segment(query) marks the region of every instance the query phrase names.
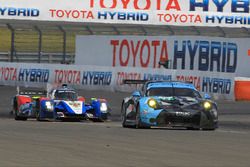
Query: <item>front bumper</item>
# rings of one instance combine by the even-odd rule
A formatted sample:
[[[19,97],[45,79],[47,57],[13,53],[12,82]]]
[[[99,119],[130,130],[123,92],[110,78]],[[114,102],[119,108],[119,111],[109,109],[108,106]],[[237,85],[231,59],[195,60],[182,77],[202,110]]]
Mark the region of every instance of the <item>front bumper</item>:
[[[141,123],[146,126],[168,127],[180,127],[201,128],[217,128],[217,119],[214,118],[210,112],[211,111],[200,111],[194,110],[190,111],[180,110],[175,111],[171,110],[171,111],[165,109],[162,109],[158,110],[154,110],[149,112],[147,111],[142,111],[141,114]]]
[[[153,119],[148,120],[152,122],[154,121],[155,122],[157,126],[175,126],[192,127],[199,127],[200,125],[201,112],[189,113],[191,112],[169,112],[165,110],[162,110],[158,116],[157,116],[155,120]]]
[[[84,114],[69,114],[62,112],[56,112],[55,117],[55,118],[60,120],[61,119],[79,119],[83,120],[86,119],[86,115]]]
[[[161,110],[155,110],[154,112],[145,114],[141,117],[141,121],[143,125],[144,124],[148,126],[170,127],[176,126],[191,127],[199,127],[200,125],[201,116],[201,112],[187,112],[183,111],[183,112],[178,111],[174,112],[172,111],[168,111],[163,109]]]

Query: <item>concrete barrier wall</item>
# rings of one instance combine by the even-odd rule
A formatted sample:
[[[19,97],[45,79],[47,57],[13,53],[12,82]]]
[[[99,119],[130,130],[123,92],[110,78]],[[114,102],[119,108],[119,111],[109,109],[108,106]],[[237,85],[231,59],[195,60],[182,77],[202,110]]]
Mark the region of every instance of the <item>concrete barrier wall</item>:
[[[50,64],[40,64],[18,63],[0,63],[0,84],[5,85],[35,87],[41,87],[49,89],[59,86],[63,83],[65,83],[75,88],[80,89],[98,90],[119,91],[123,91],[127,92],[139,88],[138,85],[125,85],[121,83],[125,79],[161,80],[174,80],[179,81],[192,82],[201,93],[208,93],[216,99],[234,100],[234,74],[226,73],[208,72],[184,70],[173,70],[160,68],[160,69],[149,68],[145,69],[141,68],[125,67],[110,67],[98,66],[76,65]]]

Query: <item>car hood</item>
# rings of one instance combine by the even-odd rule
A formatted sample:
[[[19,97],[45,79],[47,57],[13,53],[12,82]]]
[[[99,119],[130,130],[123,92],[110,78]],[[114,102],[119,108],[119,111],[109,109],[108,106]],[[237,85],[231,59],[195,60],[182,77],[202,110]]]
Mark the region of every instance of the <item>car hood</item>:
[[[74,114],[72,113],[77,114],[82,114],[83,112],[83,103],[80,101],[60,101],[56,106],[56,108],[58,108],[62,110],[64,110],[68,112]]]
[[[186,97],[182,96],[184,97],[177,96],[179,97],[173,96],[169,97],[152,97],[157,100],[160,106],[164,107],[165,106],[174,106],[182,108],[187,108],[191,106],[192,106],[193,109],[200,109],[202,101],[203,101],[202,99],[190,97]]]

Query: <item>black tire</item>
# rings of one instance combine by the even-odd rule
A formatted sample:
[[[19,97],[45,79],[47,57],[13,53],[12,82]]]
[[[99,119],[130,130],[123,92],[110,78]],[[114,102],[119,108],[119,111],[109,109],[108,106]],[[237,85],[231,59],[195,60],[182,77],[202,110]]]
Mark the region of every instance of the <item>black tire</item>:
[[[213,127],[209,128],[202,128],[203,131],[214,131],[216,129]]]
[[[143,124],[141,121],[139,107],[139,105],[137,105],[136,110],[136,123],[135,128],[138,129],[150,129],[150,126],[144,125]]]
[[[9,114],[12,116],[14,115],[14,111],[12,109]]]
[[[211,125],[206,127],[207,126],[201,128],[203,129],[201,130],[206,131],[212,131],[216,130],[217,127],[218,129],[218,123],[217,122]]]
[[[103,114],[101,115],[101,119],[104,121],[107,121],[108,119],[108,113]]]
[[[105,121],[101,118],[92,118],[91,120],[94,122],[103,122]]]
[[[27,117],[21,117],[17,115],[16,110],[15,113],[15,120],[20,121],[26,121],[27,119]]]
[[[25,117],[21,117],[17,116],[16,118],[15,116],[15,120],[20,121],[26,121],[28,119]]]
[[[139,105],[136,107],[136,123],[135,127],[136,129],[140,129],[144,128],[142,125],[140,116]]]
[[[188,127],[185,129],[190,130],[195,130],[193,131],[197,130],[200,130],[200,128]]]
[[[40,115],[40,111],[39,111],[37,112],[36,113],[36,119],[37,121],[41,121]]]
[[[121,109],[121,115],[122,127],[127,128],[130,126],[126,125],[126,111],[124,103],[123,102]]]

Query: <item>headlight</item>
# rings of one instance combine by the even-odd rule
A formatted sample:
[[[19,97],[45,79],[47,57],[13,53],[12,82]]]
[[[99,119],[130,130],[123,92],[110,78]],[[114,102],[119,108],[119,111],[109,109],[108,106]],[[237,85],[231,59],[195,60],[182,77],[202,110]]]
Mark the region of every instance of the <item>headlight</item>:
[[[96,98],[91,98],[91,101],[96,101],[98,99]]]
[[[204,110],[205,109],[206,110],[210,110],[212,108],[212,104],[210,102],[206,101],[203,103]]]
[[[106,103],[101,103],[100,110],[103,112],[107,112],[108,108]]]
[[[147,103],[149,107],[156,109],[158,105],[157,101],[154,99],[149,99]]]
[[[50,101],[46,101],[45,104],[46,108],[48,109],[46,110],[53,111],[53,105]]]

